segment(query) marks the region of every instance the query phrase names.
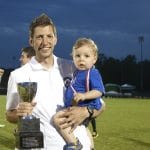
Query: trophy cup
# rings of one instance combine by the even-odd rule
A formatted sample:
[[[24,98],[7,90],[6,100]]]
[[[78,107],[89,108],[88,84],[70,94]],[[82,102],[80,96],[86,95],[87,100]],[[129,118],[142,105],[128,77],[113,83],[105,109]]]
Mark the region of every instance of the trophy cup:
[[[43,134],[40,130],[40,119],[35,117],[32,115],[28,115],[24,117],[20,117],[18,121],[17,129],[14,134],[15,135],[16,143],[16,147],[20,149],[24,149],[39,148],[43,148]],[[20,82],[22,83],[18,83],[18,91],[20,98],[23,102],[31,102],[35,96],[36,95],[37,87],[37,83],[35,82]]]

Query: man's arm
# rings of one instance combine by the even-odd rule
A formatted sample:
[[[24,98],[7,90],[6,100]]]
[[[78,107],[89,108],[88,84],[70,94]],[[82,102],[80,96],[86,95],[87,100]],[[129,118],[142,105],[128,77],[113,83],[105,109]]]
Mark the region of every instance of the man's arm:
[[[12,110],[8,110],[6,113],[6,117],[7,121],[9,121],[11,123],[17,123],[19,117],[26,116],[30,114],[31,114],[33,109],[36,104],[36,102],[32,102],[30,103],[26,102],[22,102],[18,104],[17,108]]]
[[[60,116],[65,118],[67,119],[63,120],[64,121],[60,123],[62,128],[65,128],[71,126],[75,129],[77,126],[81,124],[84,120],[90,116],[89,112],[87,108],[88,107],[83,107],[73,106],[75,107],[71,107],[65,110],[66,111],[65,116]],[[101,109],[99,110],[94,109],[93,115],[90,117],[94,118],[100,116],[105,109],[105,104],[103,101]]]

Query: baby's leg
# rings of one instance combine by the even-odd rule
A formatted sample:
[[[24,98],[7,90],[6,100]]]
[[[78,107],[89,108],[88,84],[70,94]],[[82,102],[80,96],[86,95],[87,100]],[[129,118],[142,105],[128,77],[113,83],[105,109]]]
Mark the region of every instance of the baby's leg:
[[[67,143],[75,143],[76,142],[76,138],[73,133],[72,131],[71,133],[71,127],[66,128],[62,128],[61,126],[61,122],[63,122],[64,118],[65,117],[61,118],[63,117],[61,116],[65,116],[62,114],[66,113],[62,110],[58,112],[53,116],[53,121],[54,125],[56,128],[58,132],[59,132],[66,142]]]

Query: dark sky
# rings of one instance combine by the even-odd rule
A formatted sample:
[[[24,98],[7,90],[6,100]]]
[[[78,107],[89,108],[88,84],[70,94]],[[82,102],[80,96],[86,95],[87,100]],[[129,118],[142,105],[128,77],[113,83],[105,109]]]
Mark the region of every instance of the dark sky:
[[[53,20],[57,28],[58,36],[58,41],[57,45],[55,49],[55,54],[62,57],[70,58],[69,54],[76,39],[80,37],[86,37],[91,38],[95,41],[99,48],[100,52],[105,54],[106,56],[121,59],[125,58],[129,54],[136,56],[137,60],[140,60],[140,45],[138,41],[138,36],[144,36],[143,49],[143,59],[147,59],[150,60],[150,0],[0,0],[0,38],[1,48],[0,63],[1,67],[17,67],[19,64],[19,58],[22,47],[28,46],[28,28],[30,23],[34,17],[38,16],[42,13],[48,14]]]

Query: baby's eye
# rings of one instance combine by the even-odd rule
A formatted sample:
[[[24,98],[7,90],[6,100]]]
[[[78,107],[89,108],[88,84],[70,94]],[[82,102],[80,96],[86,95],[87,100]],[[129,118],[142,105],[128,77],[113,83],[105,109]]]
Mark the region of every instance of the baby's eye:
[[[81,56],[78,54],[75,56],[78,58]]]

